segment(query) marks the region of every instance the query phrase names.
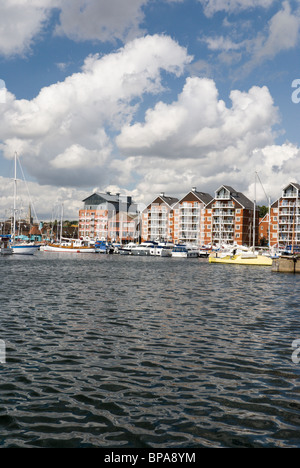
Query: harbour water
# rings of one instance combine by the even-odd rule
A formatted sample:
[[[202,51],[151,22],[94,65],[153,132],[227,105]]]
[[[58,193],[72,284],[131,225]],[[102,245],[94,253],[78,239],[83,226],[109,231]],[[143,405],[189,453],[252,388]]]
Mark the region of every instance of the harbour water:
[[[299,275],[273,274],[270,267],[247,267],[209,264],[206,259],[184,259],[85,254],[65,255],[40,252],[32,257],[11,256],[0,259],[1,284],[0,295],[0,340],[5,343],[5,362],[0,364],[0,448],[31,447],[164,448],[240,447],[300,447],[300,364],[291,343],[300,338]]]

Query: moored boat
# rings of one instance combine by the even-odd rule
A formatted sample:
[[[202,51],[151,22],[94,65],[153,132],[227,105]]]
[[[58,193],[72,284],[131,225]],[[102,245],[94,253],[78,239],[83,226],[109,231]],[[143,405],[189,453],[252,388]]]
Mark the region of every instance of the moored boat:
[[[74,253],[95,253],[95,246],[90,244],[86,241],[79,239],[70,239],[69,241],[65,241],[57,243],[50,243],[44,246],[43,252],[51,252]]]
[[[190,249],[189,249],[184,245],[178,245],[174,247],[172,251],[172,257],[179,258],[194,258],[199,257],[199,253],[198,250]]]
[[[247,252],[237,253],[234,248],[231,253],[221,254],[223,253],[214,252],[209,255],[209,263],[235,264],[240,265],[247,265],[268,266],[272,266],[273,260],[269,257],[262,255],[257,254],[259,253],[249,251]]]
[[[153,249],[155,247],[156,243],[149,241],[145,241],[138,245],[134,248],[131,250],[131,254],[135,256],[150,256],[151,254],[151,249]]]
[[[0,235],[0,251],[1,255],[12,255],[13,253],[12,249],[10,245],[11,236],[9,235]]]

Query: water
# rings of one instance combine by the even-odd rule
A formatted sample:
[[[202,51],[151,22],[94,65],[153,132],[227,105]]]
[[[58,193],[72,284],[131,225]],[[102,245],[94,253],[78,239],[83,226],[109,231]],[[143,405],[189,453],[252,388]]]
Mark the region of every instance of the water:
[[[300,276],[272,273],[269,267],[248,267],[209,264],[206,260],[78,254],[69,257],[39,252],[36,256],[24,258],[14,256],[0,259],[1,286],[0,339],[6,344],[6,362],[0,365],[0,448],[28,447],[169,448],[233,447],[300,447],[300,365],[292,361],[292,342],[300,337],[299,289]]]

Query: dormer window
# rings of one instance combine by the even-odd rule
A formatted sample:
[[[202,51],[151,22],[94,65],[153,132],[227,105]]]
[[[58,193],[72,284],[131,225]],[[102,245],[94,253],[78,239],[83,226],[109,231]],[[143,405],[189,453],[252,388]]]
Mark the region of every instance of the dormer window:
[[[283,190],[283,197],[286,198],[294,198],[298,197],[298,189],[291,184]]]
[[[230,194],[229,190],[228,190],[224,187],[223,187],[217,192],[216,193],[216,197],[214,198],[219,199],[228,199],[230,198]]]

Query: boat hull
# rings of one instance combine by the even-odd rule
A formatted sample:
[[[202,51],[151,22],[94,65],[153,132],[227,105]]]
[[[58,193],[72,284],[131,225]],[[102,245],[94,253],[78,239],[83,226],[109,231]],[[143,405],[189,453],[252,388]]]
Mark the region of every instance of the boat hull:
[[[13,254],[18,255],[34,255],[39,248],[39,246],[35,245],[13,245],[11,246],[12,252]]]
[[[43,250],[44,252],[48,252],[75,253],[95,253],[95,248],[87,247],[78,247],[64,246],[46,245]]]
[[[213,254],[209,256],[209,263],[231,264],[244,265],[268,266],[272,266],[273,260],[269,257],[267,257],[262,255],[252,256],[254,257],[249,256],[237,255],[229,255],[222,257],[218,257],[214,254]]]

